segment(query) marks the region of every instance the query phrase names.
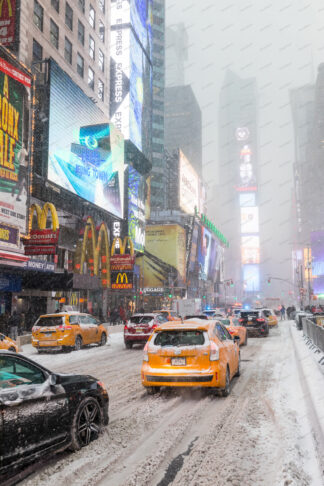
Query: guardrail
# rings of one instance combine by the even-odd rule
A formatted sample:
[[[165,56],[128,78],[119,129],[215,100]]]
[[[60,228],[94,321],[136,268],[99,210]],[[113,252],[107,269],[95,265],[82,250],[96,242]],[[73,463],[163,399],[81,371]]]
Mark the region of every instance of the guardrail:
[[[307,337],[311,339],[314,344],[323,352],[324,352],[324,327],[318,325],[307,318],[303,318],[302,321],[303,332]]]

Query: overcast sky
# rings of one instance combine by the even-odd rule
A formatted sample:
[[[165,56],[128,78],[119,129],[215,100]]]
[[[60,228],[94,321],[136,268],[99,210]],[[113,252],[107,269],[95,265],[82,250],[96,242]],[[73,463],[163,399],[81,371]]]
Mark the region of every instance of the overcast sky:
[[[166,0],[168,26],[184,21],[189,37],[189,52],[185,73],[185,82],[192,85],[203,112],[203,161],[206,180],[217,179],[218,147],[218,102],[220,89],[226,70],[230,69],[243,78],[256,76],[259,93],[259,160],[260,216],[264,242],[262,250],[265,273],[286,278],[290,277],[290,261],[291,239],[289,231],[290,203],[292,183],[292,168],[294,153],[294,144],[289,95],[290,89],[315,81],[318,64],[324,61],[324,2],[317,0],[272,0],[239,0]]]

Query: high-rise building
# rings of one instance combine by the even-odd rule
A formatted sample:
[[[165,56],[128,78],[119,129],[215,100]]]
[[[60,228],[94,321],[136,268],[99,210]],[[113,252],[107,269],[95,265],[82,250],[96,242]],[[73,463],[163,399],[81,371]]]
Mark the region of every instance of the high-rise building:
[[[27,2],[20,2],[19,46],[17,54],[20,60],[29,67],[33,66],[40,73],[46,69],[41,62],[51,57],[85,93],[88,97],[93,98],[99,108],[108,115],[109,111],[109,61],[108,57],[110,37],[109,32],[109,0],[101,0],[90,2],[83,0],[71,0],[67,1],[53,0],[31,0]]]
[[[154,0],[153,5],[153,23],[152,27],[153,39],[152,59],[153,67],[153,108],[152,121],[153,125],[152,130],[152,166],[151,189],[151,205],[152,209],[160,210],[165,208],[166,200],[165,166],[164,147],[164,99],[165,77],[165,0]]]
[[[183,23],[171,27],[167,27],[165,37],[166,61],[166,87],[177,86],[181,86],[185,85],[185,81],[184,72],[185,72],[184,65],[188,57],[188,34]]]
[[[259,221],[258,186],[258,148],[257,125],[257,90],[255,78],[243,79],[232,72],[228,71],[221,89],[219,115],[219,184],[216,189],[218,192],[217,205],[213,203],[213,197],[211,193],[210,208],[217,217],[217,222],[229,241],[230,245],[227,253],[226,278],[233,280],[235,294],[240,297],[251,295],[260,290],[260,244]]]
[[[183,86],[167,87],[165,90],[165,149],[170,153],[175,150],[180,148],[184,153],[201,178],[202,172],[202,120],[201,109],[190,85]]]

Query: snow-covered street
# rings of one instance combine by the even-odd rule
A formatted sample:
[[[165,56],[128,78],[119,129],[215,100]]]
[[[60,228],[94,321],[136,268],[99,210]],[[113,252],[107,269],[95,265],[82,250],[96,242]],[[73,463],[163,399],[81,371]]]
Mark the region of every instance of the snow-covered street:
[[[142,347],[125,350],[122,333],[111,334],[108,346],[92,348],[66,354],[39,355],[29,346],[24,346],[24,353],[53,371],[91,374],[103,381],[108,389],[110,400],[109,410],[110,422],[104,434],[86,448],[76,453],[64,452],[52,458],[19,484],[26,486],[50,486],[68,484],[80,486],[96,485],[107,486],[181,485],[236,486],[321,486],[324,482],[324,376],[293,322],[279,322],[279,327],[271,330],[268,338],[250,338],[247,347],[241,348],[242,364],[241,377],[233,379],[231,395],[226,398],[215,397],[204,391],[163,391],[155,396],[148,396],[141,384],[140,375]]]

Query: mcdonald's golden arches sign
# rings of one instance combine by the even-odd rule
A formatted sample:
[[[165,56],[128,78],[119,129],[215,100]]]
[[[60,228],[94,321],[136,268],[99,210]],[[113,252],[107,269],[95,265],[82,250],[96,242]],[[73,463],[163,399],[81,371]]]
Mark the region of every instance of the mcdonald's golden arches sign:
[[[30,208],[29,221],[29,235],[24,241],[26,255],[44,255],[55,254],[59,236],[59,221],[56,209],[52,203],[46,202],[42,208],[37,204],[32,204]],[[33,220],[35,213],[36,215],[37,229],[33,229]],[[51,228],[47,228],[48,215],[51,215]]]

